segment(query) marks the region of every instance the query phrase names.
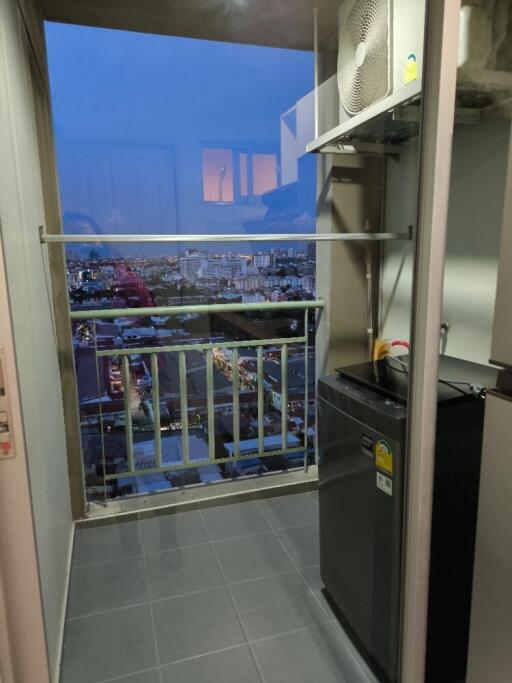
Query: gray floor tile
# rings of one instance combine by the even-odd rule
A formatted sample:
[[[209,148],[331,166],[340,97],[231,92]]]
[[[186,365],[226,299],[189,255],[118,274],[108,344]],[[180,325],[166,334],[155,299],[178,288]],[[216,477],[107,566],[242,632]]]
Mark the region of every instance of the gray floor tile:
[[[318,525],[305,525],[303,526],[278,530],[277,534],[291,556],[295,564],[300,568],[311,566],[319,564],[319,538]]]
[[[119,521],[95,526],[76,526],[73,562],[74,566],[78,566],[142,555],[142,548],[138,521]]]
[[[230,647],[244,642],[244,636],[227,588],[221,588],[176,598],[163,600],[153,603],[155,622],[161,662],[168,663]]]
[[[184,512],[167,512],[149,517],[140,518],[140,525],[145,553],[168,549],[172,549],[196,545],[208,542],[208,537],[202,521],[200,511],[195,510]]]
[[[320,568],[317,564],[316,566],[304,568],[300,570],[301,573],[321,604],[324,610],[330,619],[336,619],[336,616],[331,607],[322,589],[324,588],[323,582],[320,575]]]
[[[232,585],[231,590],[248,639],[253,640],[287,632],[326,621],[327,616],[318,603],[315,597],[298,572],[283,574],[276,576]]]
[[[208,508],[202,511],[204,522],[212,540],[220,540],[247,535],[269,530],[270,528],[255,502],[247,501],[247,502]]]
[[[150,611],[149,606],[138,606],[73,620],[67,622],[63,654],[61,683],[90,683],[156,667],[156,659]]]
[[[218,556],[229,583],[236,581],[242,581],[285,572],[293,569],[292,565],[285,552],[272,532],[268,532],[232,540],[220,541],[214,544]]]
[[[225,585],[224,580],[214,553],[210,544],[193,547],[172,550],[146,555],[147,570],[151,599],[156,600],[167,597],[175,596]]]
[[[264,499],[258,501],[265,516],[273,528],[277,529],[306,524],[316,523],[318,520],[318,507],[307,491],[303,493],[294,494]]]
[[[240,646],[221,652],[203,656],[167,666],[162,668],[163,683],[259,683],[260,679],[255,665],[247,646]]]
[[[256,656],[263,673],[266,683],[367,683],[368,679],[346,646],[345,642],[332,624],[323,624],[305,630],[260,641],[253,644]]]
[[[74,568],[72,571],[69,590],[68,618],[72,618],[146,602],[149,600],[146,577],[144,557],[135,557],[96,565]]]
[[[115,679],[115,683],[161,683],[159,675],[159,670],[156,668],[149,671],[142,672],[124,677]]]

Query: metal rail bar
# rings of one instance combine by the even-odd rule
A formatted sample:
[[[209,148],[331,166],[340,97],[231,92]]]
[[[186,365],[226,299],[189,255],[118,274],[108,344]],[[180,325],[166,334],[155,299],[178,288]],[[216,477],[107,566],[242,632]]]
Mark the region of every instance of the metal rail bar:
[[[131,403],[130,396],[130,380],[129,357],[128,355],[124,355],[122,359],[122,369],[123,385],[124,403],[125,425],[125,434],[127,454],[127,460],[129,468],[133,470],[134,466],[133,438],[132,425]]]
[[[254,303],[208,304],[159,307],[149,307],[118,309],[95,309],[80,311],[70,311],[70,320],[111,319],[129,317],[172,316],[190,314],[236,312],[294,310],[301,310],[309,308],[324,308],[324,302],[318,299],[309,301],[268,302]]]
[[[96,321],[94,321],[93,330],[94,338],[95,360],[95,365],[97,386],[99,403],[99,420],[101,444],[102,460],[103,474],[104,482],[106,475],[106,457],[105,452],[104,429],[103,419],[102,400],[102,395],[98,360],[97,353],[98,355],[96,328]],[[106,487],[104,485],[104,505],[107,505]]]
[[[268,450],[261,453],[256,452],[237,457],[228,457],[217,459],[212,463],[217,465],[253,459],[257,457],[265,458],[280,455],[286,455],[303,452],[303,446],[285,449]],[[186,465],[181,461],[161,468],[150,468],[138,469],[130,471],[118,472],[106,476],[104,480],[111,480],[120,479],[125,477],[138,476],[161,473],[169,471],[182,471]],[[205,466],[212,464],[209,458],[204,459],[194,459],[189,462],[188,467],[198,467]]]
[[[213,365],[213,350],[209,348],[206,352],[207,393],[207,412],[209,460],[214,463],[215,457],[215,422],[214,399],[214,388]]]
[[[281,352],[281,424],[282,448],[286,450],[287,444],[288,418],[288,346],[286,343],[282,345]]]
[[[166,353],[193,351],[204,351],[214,348],[260,348],[264,346],[279,346],[285,343],[294,344],[303,343],[307,340],[303,337],[290,337],[286,338],[282,338],[258,340],[247,340],[231,342],[215,342],[195,344],[154,347],[135,347],[119,349],[109,349],[98,351],[96,356],[101,357],[127,356],[135,354]]]
[[[234,452],[234,457],[238,458],[240,455],[240,401],[239,392],[240,388],[239,377],[239,353],[236,347],[233,349],[232,364],[232,380],[233,402],[233,430]]]
[[[189,438],[188,415],[187,382],[186,356],[184,351],[182,349],[179,353],[179,371],[180,393],[180,407],[181,415],[182,437],[182,446],[183,464],[187,467],[190,463]]]
[[[160,408],[159,376],[158,369],[158,356],[156,352],[151,355],[151,366],[152,388],[153,410],[154,435],[155,447],[155,451],[157,467],[162,467],[161,427]]]
[[[308,331],[309,318],[307,308],[304,313],[304,335],[305,339],[304,344],[304,365],[305,383],[304,406],[304,472],[307,472],[308,466],[308,426],[309,392],[309,354]]]
[[[412,239],[409,232],[388,232],[372,233],[368,232],[338,233],[306,233],[302,234],[292,233],[268,234],[190,234],[170,235],[158,234],[136,235],[132,234],[118,235],[109,234],[67,235],[53,235],[42,232],[40,236],[41,243],[76,243],[80,244],[91,243],[156,243],[227,242],[278,242],[283,241],[290,242],[301,241],[373,241],[406,240]]]
[[[263,349],[261,344],[257,349],[257,397],[258,429],[258,452],[260,456],[264,451],[264,405],[263,382]]]

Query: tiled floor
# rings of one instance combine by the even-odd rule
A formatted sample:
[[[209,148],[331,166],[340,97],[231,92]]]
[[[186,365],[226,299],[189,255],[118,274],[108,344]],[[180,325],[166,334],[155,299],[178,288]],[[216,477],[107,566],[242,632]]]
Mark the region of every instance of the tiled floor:
[[[166,512],[132,521],[120,521],[77,529],[62,664],[61,683],[218,683],[367,683],[375,680],[337,623],[321,591],[318,550],[318,505],[315,493],[302,493],[178,513]]]

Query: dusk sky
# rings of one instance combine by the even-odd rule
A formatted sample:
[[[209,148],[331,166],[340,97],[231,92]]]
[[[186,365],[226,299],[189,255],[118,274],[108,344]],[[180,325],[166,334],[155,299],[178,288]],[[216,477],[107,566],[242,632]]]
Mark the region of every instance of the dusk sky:
[[[280,116],[313,89],[313,55],[305,52],[47,23],[46,31],[63,214],[72,211],[89,216],[102,232],[135,233],[187,233],[284,232],[286,225],[261,222],[269,208],[257,193],[262,186],[271,188],[275,177],[279,185],[280,141]],[[314,212],[314,169],[312,161],[304,164],[299,178],[301,205],[297,210],[296,199],[280,201],[291,221],[286,231],[295,232],[300,221],[291,222],[294,214]],[[216,193],[222,165],[205,161],[211,149],[227,150],[222,192],[229,202],[205,201],[205,185],[208,180],[212,195]],[[242,175],[247,164],[249,177]]]

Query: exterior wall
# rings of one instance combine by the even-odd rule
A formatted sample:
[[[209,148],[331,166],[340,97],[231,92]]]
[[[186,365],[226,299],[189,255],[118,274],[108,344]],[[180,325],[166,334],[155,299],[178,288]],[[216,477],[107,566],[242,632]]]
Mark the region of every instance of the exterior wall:
[[[56,680],[65,605],[65,596],[73,527],[70,506],[65,431],[58,360],[46,259],[38,238],[38,226],[45,222],[28,40],[25,36],[15,0],[0,0],[0,156],[0,215],[2,227],[1,239],[4,252],[24,434],[28,463],[47,643],[51,670]],[[41,678],[19,678],[19,683],[45,679]],[[30,661],[30,651],[25,650],[24,657]]]
[[[487,119],[479,125],[460,124],[455,127],[448,221],[448,235],[445,273],[443,319],[450,325],[445,353],[484,364],[489,360],[503,202],[504,198],[510,125],[506,119]],[[382,273],[381,336],[409,338],[412,266],[412,243],[397,242],[385,244]],[[417,172],[417,144],[410,144],[398,163],[390,162],[388,168],[388,185],[386,223],[389,229],[403,230],[407,225],[395,223],[399,217],[411,224],[416,224]]]

